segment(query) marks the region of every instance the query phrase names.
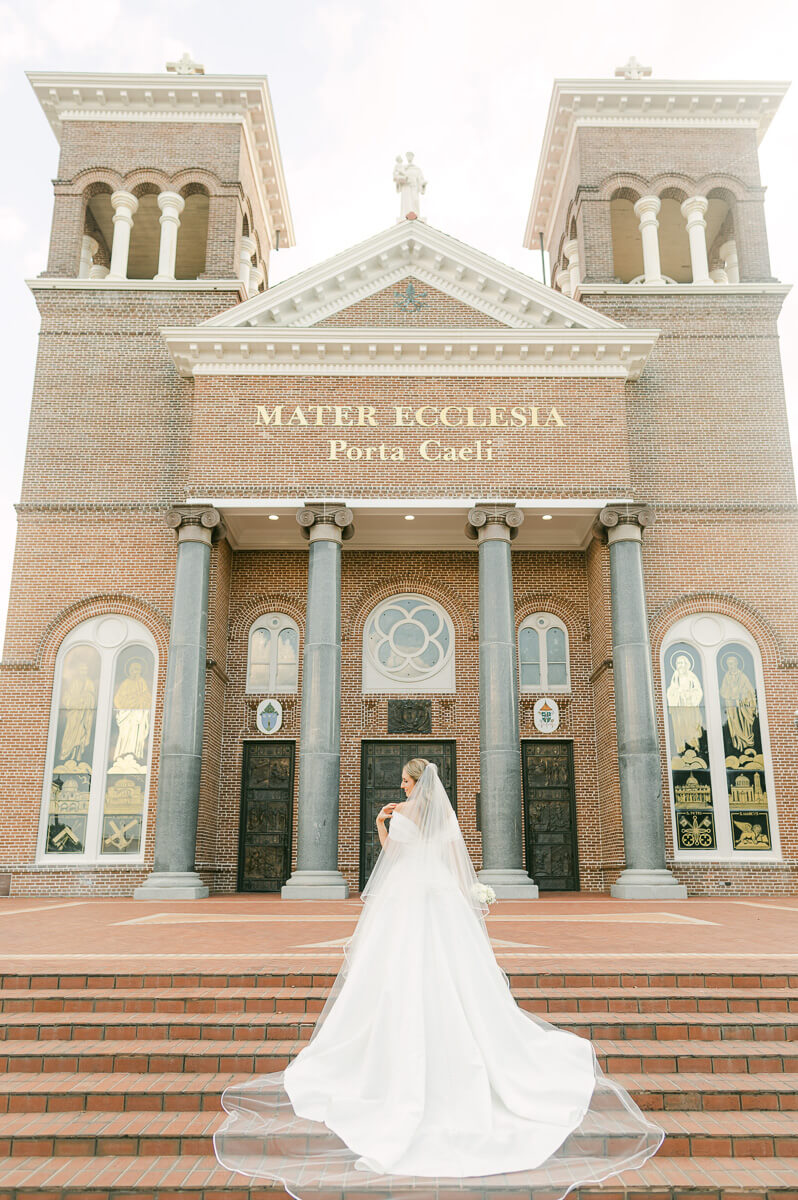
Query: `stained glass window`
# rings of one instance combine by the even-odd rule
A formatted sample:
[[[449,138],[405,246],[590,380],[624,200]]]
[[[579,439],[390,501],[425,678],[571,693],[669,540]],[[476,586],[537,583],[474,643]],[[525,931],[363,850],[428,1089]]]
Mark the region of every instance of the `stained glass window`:
[[[427,597],[417,594],[406,593],[394,596],[378,605],[368,617],[364,630],[364,691],[427,691],[454,690],[454,633],[450,618],[442,607]]]
[[[663,644],[662,665],[670,787],[674,821],[674,841],[677,855],[721,859],[780,855],[773,802],[772,766],[767,747],[761,697],[762,663],[754,641],[741,624],[721,615],[705,613],[682,619],[669,632]]]
[[[146,627],[131,618],[110,613],[84,622],[66,636],[56,657],[39,857],[93,860],[108,856],[142,856],[149,782],[156,661],[154,640]]]
[[[151,729],[154,656],[148,648],[134,644],[126,647],[117,657],[112,698],[113,705],[104,806],[101,850],[102,854],[136,854],[141,847],[143,814],[145,807],[145,785],[148,765]]]

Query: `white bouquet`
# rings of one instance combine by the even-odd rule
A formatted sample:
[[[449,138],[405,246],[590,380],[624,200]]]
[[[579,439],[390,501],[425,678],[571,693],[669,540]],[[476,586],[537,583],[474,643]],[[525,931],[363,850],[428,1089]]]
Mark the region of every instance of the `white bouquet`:
[[[491,886],[480,883],[472,886],[472,893],[479,902],[490,904],[497,899],[495,892]]]

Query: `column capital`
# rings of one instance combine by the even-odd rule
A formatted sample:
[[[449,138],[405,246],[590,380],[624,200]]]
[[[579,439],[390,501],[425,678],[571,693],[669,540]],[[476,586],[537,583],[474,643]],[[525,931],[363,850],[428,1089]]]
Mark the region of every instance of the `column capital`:
[[[118,190],[111,195],[110,200],[114,212],[113,221],[122,220],[130,220],[139,207],[139,203],[136,197],[131,193],[124,190]]]
[[[219,511],[212,507],[199,507],[178,505],[171,508],[165,515],[164,520],[167,527],[174,529],[177,535],[178,544],[188,541],[198,541],[209,545],[223,537],[226,532]]]
[[[605,536],[609,544],[623,540],[642,541],[642,530],[654,523],[654,513],[649,505],[642,503],[632,503],[630,504],[610,504],[604,507],[599,514],[595,534],[602,541]]]
[[[699,220],[703,222],[703,218],[708,208],[708,198],[698,195],[686,199],[681,203],[680,208],[682,215],[686,217],[689,223],[694,223]]]
[[[310,504],[296,512],[296,519],[302,530],[303,536],[310,541],[323,540],[331,540],[339,542],[350,539],[354,534],[354,513],[342,503],[328,502],[317,504]]]
[[[158,194],[157,199],[158,206],[163,216],[167,218],[177,216],[182,212],[185,207],[185,199],[177,193],[165,191]],[[167,214],[167,209],[173,210]]]
[[[563,248],[563,252],[569,261],[574,257],[578,255],[578,239],[571,239],[564,244]]]
[[[517,537],[518,530],[524,519],[524,512],[513,505],[490,503],[480,503],[468,512],[465,530],[466,536],[481,543],[489,539],[496,539],[510,541]]]
[[[661,202],[660,197],[653,195],[646,195],[638,199],[634,205],[634,211],[639,219],[645,217],[650,218],[656,218],[661,208]]]

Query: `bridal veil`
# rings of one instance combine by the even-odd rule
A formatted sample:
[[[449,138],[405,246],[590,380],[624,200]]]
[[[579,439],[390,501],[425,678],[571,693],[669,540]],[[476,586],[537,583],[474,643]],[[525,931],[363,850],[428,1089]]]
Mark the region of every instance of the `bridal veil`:
[[[625,1089],[603,1073],[591,1043],[519,1007],[510,993],[510,980],[495,959],[485,920],[488,907],[452,807],[434,764],[427,763],[405,806],[391,817],[391,828],[361,896],[365,905],[344,951],[344,961],[310,1035],[288,1067],[228,1086],[221,1100],[228,1117],[213,1138],[219,1163],[252,1178],[277,1179],[295,1200],[330,1200],[361,1196],[374,1200],[441,1200],[452,1195],[485,1199],[559,1200],[576,1186],[640,1167],[660,1146],[665,1134],[643,1114]]]

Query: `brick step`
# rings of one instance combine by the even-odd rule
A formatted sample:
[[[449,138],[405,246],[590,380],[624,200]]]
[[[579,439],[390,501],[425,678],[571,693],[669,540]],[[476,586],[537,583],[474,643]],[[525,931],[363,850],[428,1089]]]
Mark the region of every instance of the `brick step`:
[[[223,1088],[244,1082],[251,1077],[245,1073],[183,1074],[176,1072],[153,1074],[47,1072],[34,1074],[10,1073],[0,1077],[0,1112],[33,1113],[84,1112],[220,1112]],[[612,1078],[625,1088],[642,1109],[653,1112],[684,1111],[798,1112],[798,1074],[776,1072],[760,1075],[736,1074],[613,1074]]]
[[[298,1039],[216,1040],[177,1039],[155,1040],[142,1038],[133,1040],[39,1041],[6,1040],[0,1047],[0,1072],[74,1071],[89,1072],[241,1072],[274,1071],[282,1069],[306,1044]],[[798,1044],[786,1041],[763,1042],[676,1040],[661,1043],[653,1039],[592,1039],[601,1066],[610,1074],[617,1072],[767,1073],[798,1071]]]
[[[91,973],[18,973],[8,972],[0,974],[0,990],[22,991],[123,989],[160,990],[167,988],[211,988],[217,991],[239,988],[284,987],[330,987],[339,970],[339,964],[332,969],[290,968],[265,972],[225,971],[208,972],[184,971],[153,973],[117,972]],[[798,991],[798,973],[756,973],[654,971],[646,972],[613,971],[566,971],[519,972],[507,970],[513,988],[573,989],[580,988],[637,990],[641,988],[735,990],[756,989]]]
[[[39,1200],[117,1200],[122,1192],[127,1200],[284,1200],[288,1195],[280,1185],[266,1180],[252,1182],[246,1177],[220,1167],[214,1158],[189,1156],[148,1158],[113,1156],[99,1161],[93,1158],[0,1158],[0,1200],[16,1200],[33,1195]],[[647,1200],[722,1200],[794,1200],[798,1191],[798,1164],[795,1159],[711,1157],[679,1158],[657,1154],[636,1171],[629,1171],[600,1183],[588,1183],[569,1192],[569,1200]],[[324,1200],[351,1200],[360,1193],[369,1194],[363,1177],[335,1191],[325,1188]],[[500,1191],[494,1182],[486,1192],[483,1200],[500,1200]],[[517,1200],[519,1190],[508,1186],[508,1195]],[[451,1198],[451,1188],[444,1193]]]
[[[47,1015],[19,1013],[5,1015],[0,1026],[0,1050],[13,1041],[80,1041],[171,1040],[189,1038],[212,1041],[258,1041],[263,1039],[306,1040],[311,1037],[317,1014],[297,1012],[186,1014],[153,1013],[149,1014],[96,1012]],[[793,1042],[798,1055],[798,1014],[728,1013],[677,1014],[671,1013],[558,1013],[554,1025],[595,1040],[717,1041]]]
[[[0,989],[0,1014],[101,1012],[108,1013],[174,1013],[319,1012],[330,989],[323,987],[279,987],[264,986],[253,988],[162,988],[147,992],[139,988],[77,989]],[[730,991],[726,989],[666,988],[630,989],[626,988],[593,988],[573,989],[566,993],[560,988],[514,988],[513,995],[526,1009],[544,1014],[565,1012],[688,1013],[798,1013],[798,994],[787,989],[765,988]]]
[[[224,1112],[213,1112],[1,1114],[0,1118],[0,1157],[83,1157],[181,1155],[213,1155],[212,1134],[223,1124]],[[798,1123],[791,1113],[678,1113],[659,1113],[656,1122],[668,1135],[659,1153],[667,1157],[708,1156],[742,1158],[798,1158]],[[616,1151],[624,1140],[622,1134],[611,1139]],[[584,1148],[597,1139],[585,1137]],[[307,1138],[303,1133],[299,1139],[304,1146]],[[637,1136],[629,1138],[632,1149]]]

